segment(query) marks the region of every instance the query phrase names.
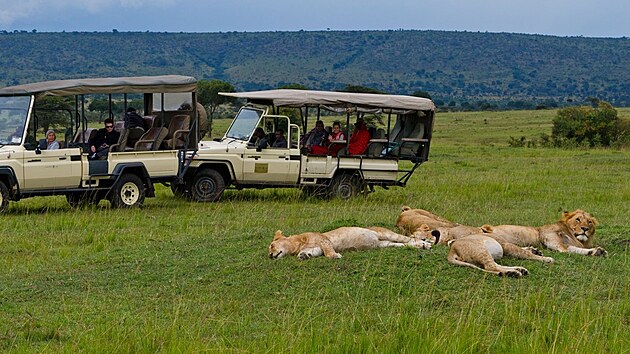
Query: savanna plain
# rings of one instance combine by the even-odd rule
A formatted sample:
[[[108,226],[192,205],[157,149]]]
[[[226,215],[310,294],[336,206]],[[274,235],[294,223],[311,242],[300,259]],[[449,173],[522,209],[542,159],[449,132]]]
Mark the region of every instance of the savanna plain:
[[[146,199],[143,209],[111,209],[106,201],[93,208],[73,210],[62,197],[33,198],[12,204],[2,219],[0,242],[0,350],[11,352],[214,352],[327,353],[360,352],[389,353],[626,353],[630,351],[630,256],[630,149],[564,149],[508,146],[509,137],[535,138],[542,133],[550,134],[554,110],[506,112],[437,113],[430,160],[419,168],[405,188],[377,189],[374,193],[345,202],[305,197],[296,189],[227,191],[219,203],[200,204],[174,198],[168,188],[160,186],[156,198]],[[516,224],[537,226],[558,221],[562,211],[580,209],[590,212],[599,222],[594,243],[607,249],[608,257],[589,257],[543,251],[556,260],[552,265],[506,258],[499,263],[527,267],[531,274],[519,279],[499,277],[446,263],[447,246],[424,250],[397,248],[347,253],[339,260],[320,258],[300,262],[294,256],[270,261],[266,251],[276,229],[288,234],[327,230],[341,226],[383,226],[392,228],[402,205],[426,209],[465,225]],[[621,108],[619,115],[629,119],[630,110]],[[226,123],[220,121],[215,126],[220,130]]]

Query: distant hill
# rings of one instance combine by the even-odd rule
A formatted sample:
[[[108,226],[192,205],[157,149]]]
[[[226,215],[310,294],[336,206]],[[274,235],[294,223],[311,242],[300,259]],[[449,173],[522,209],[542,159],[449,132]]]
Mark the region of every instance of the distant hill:
[[[416,91],[425,91],[442,104],[459,106],[475,102],[516,106],[529,102],[548,104],[585,101],[587,97],[596,97],[610,102],[617,106],[630,106],[630,38],[593,38],[494,33],[433,31],[406,31],[335,31],[194,33],[88,32],[39,33],[25,32],[0,32],[0,86],[54,79],[84,77],[171,74],[191,75],[201,79],[217,79],[230,82],[240,91],[275,88],[282,85],[297,83],[312,89],[335,90],[350,84],[370,87],[389,93],[410,94]]]

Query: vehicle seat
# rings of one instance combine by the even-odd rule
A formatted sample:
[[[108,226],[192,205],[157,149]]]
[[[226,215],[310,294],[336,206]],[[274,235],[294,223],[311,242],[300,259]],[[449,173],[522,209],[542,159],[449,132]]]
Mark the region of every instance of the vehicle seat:
[[[127,140],[129,135],[129,129],[125,128],[121,128],[120,135],[117,143],[110,146],[110,152],[120,152],[124,151],[127,144]]]
[[[144,127],[147,131],[152,128],[153,128],[155,123],[156,115],[145,115],[147,116],[143,116],[144,122]]]
[[[148,130],[135,144],[134,149],[137,151],[149,151],[158,150],[164,139],[168,133],[167,129],[163,127],[155,127]]]
[[[164,139],[165,146],[169,149],[175,149],[184,147],[185,142],[187,134],[190,132],[189,127],[190,119],[190,115],[175,115],[170,121],[166,137]]]
[[[95,135],[97,131],[97,129],[93,128],[86,128],[85,131],[78,130],[73,139],[73,143],[88,143]]]
[[[125,122],[123,121],[116,121],[114,124],[114,130],[120,133],[125,126]]]
[[[385,138],[385,133],[384,129],[380,128],[375,131],[373,138],[369,140],[368,147],[367,156],[381,156],[384,146],[389,142]]]

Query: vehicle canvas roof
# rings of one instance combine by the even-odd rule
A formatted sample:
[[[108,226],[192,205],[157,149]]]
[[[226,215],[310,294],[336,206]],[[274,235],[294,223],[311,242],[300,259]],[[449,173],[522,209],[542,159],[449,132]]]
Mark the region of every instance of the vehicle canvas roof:
[[[192,92],[196,91],[196,81],[195,77],[175,75],[163,75],[158,76],[119,77],[101,78],[92,78],[59,80],[40,82],[0,88],[0,95],[17,95],[34,94],[38,96],[44,96],[48,95],[59,96],[65,96],[85,94],[133,93],[172,92]]]
[[[240,98],[244,98],[254,103],[272,104],[277,107],[288,106],[292,107],[315,106],[324,106],[328,108],[337,109],[355,108],[359,109],[370,110],[378,109],[385,110],[394,110],[435,111],[435,104],[429,99],[412,96],[380,94],[321,91],[287,89],[270,90],[233,93],[228,93],[220,92],[221,95]]]

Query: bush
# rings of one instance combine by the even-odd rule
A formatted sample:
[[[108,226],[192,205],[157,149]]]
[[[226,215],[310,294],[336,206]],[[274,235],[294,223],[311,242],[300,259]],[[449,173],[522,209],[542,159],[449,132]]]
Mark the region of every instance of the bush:
[[[557,116],[553,121],[552,137],[555,146],[609,146],[614,143],[619,139],[619,121],[616,109],[607,102],[599,101],[596,108],[587,106],[568,107],[559,110]]]

